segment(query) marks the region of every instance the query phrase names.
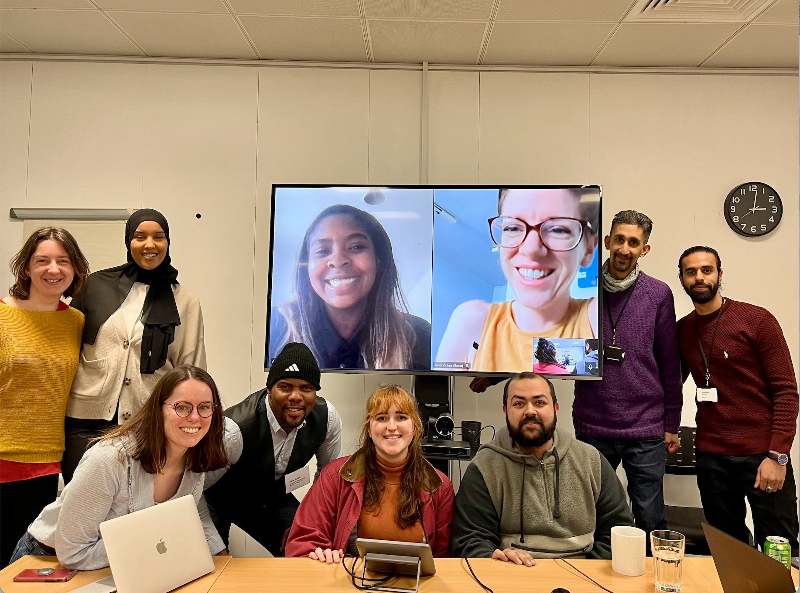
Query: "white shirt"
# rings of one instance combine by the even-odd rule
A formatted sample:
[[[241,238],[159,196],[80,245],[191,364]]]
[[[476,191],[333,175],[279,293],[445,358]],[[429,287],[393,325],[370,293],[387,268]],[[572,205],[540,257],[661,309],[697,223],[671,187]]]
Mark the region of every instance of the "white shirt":
[[[275,464],[275,480],[280,479],[284,475],[293,450],[294,445],[298,432],[306,427],[305,419],[300,426],[292,430],[287,434],[280,425],[267,400],[267,412],[272,434]],[[341,456],[341,434],[342,424],[340,416],[331,402],[327,402],[328,417],[326,435],[325,439],[315,453],[317,460],[317,471],[314,477],[318,476],[324,466]]]
[[[138,282],[134,282],[126,298],[120,308],[122,311],[125,322],[127,333],[126,337],[131,340],[138,326],[142,324],[141,320],[145,299],[149,289],[148,285]]]

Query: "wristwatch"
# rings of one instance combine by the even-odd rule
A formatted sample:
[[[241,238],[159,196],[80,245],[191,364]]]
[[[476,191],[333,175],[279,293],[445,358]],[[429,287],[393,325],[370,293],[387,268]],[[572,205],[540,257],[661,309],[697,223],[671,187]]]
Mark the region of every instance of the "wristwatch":
[[[787,464],[789,459],[787,454],[781,453],[779,454],[771,451],[767,453],[767,457],[777,462],[779,465],[784,466]]]

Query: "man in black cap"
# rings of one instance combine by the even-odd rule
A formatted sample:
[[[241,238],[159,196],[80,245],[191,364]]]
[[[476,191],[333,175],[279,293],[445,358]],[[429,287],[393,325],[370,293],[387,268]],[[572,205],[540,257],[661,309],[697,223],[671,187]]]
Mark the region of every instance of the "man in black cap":
[[[233,522],[276,556],[282,555],[286,539],[299,503],[291,491],[310,482],[309,468],[305,465],[316,455],[317,475],[326,464],[341,456],[341,419],[333,405],[315,394],[320,388],[320,371],[312,352],[302,343],[288,343],[274,360],[268,375],[266,388],[252,394],[240,403],[226,410],[224,414],[235,422],[241,434],[229,426],[225,438],[231,466],[207,474],[205,494],[217,529],[227,543],[230,526]]]

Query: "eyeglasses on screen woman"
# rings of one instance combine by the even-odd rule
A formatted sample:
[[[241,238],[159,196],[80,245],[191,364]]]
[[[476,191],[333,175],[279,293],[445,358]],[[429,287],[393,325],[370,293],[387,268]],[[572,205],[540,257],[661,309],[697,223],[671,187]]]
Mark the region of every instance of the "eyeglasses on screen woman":
[[[533,229],[537,232],[544,246],[552,251],[564,252],[574,250],[580,242],[586,229],[593,230],[591,224],[587,221],[568,217],[548,218],[536,225],[530,225],[526,222],[516,218],[500,216],[488,219],[491,237],[494,243],[500,247],[511,248],[519,247],[526,239]]]
[[[163,404],[174,409],[175,413],[180,417],[189,417],[195,407],[192,403],[180,401],[172,404]],[[196,406],[197,413],[200,417],[205,418],[212,416],[215,406],[212,402],[202,402]]]

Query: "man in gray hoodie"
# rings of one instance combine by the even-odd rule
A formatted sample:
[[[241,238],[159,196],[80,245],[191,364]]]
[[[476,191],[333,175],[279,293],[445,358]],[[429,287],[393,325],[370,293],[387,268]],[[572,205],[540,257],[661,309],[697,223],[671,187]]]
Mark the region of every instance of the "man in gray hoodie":
[[[577,440],[565,430],[556,430],[558,405],[553,384],[545,378],[532,372],[524,372],[511,377],[504,388],[503,405],[507,426],[499,430],[495,439],[480,449],[462,478],[456,498],[451,540],[454,554],[463,557],[487,557],[532,566],[535,558],[574,557],[611,559],[610,530],[615,525],[633,526],[633,520],[621,483],[608,462],[595,448]]]

